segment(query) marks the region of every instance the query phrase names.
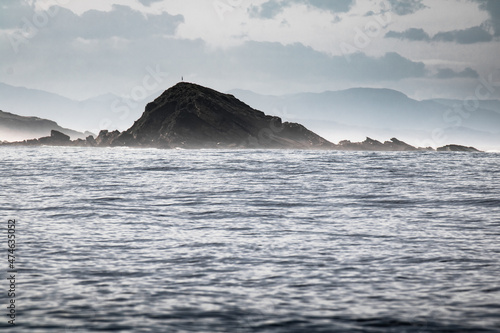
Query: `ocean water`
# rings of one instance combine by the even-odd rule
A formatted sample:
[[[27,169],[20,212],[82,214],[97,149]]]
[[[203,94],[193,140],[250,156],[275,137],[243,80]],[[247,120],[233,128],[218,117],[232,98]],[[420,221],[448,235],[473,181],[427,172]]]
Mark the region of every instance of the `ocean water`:
[[[486,153],[285,151],[243,150],[229,151],[84,148],[18,148],[0,147],[0,210],[4,232],[0,267],[3,291],[0,330],[16,332],[446,332],[500,332],[500,154]],[[16,218],[16,328],[7,325],[7,249],[6,220]]]

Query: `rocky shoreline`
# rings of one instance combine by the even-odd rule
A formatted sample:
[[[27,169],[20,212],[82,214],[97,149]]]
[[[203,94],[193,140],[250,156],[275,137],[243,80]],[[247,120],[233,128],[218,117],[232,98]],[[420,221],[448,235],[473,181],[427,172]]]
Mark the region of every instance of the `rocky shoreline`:
[[[417,148],[395,138],[383,143],[379,141],[368,138],[362,142],[353,142],[346,140],[342,141],[338,144],[330,148],[322,148],[327,150],[350,151],[434,151],[443,152],[447,151],[452,152],[479,152],[481,151],[473,147],[469,147],[458,145],[448,145],[434,149],[430,147],[424,148]],[[85,139],[70,140],[69,136],[52,129],[51,136],[35,139],[16,142],[6,142],[0,143],[0,146],[32,146],[30,147],[51,146],[80,147],[117,147],[116,145],[112,145],[113,139],[118,137],[121,133],[118,131],[110,132],[105,130],[100,133],[96,140],[93,136],[89,136]],[[218,145],[212,148],[222,149],[250,149],[251,147],[232,145],[224,146]],[[132,146],[139,148],[150,148],[153,146]],[[173,147],[177,149],[182,147]]]
[[[165,91],[162,95],[147,105],[143,114],[129,129],[123,132],[102,130],[96,138],[89,136],[84,139],[71,140],[69,136],[57,130],[52,130],[51,135],[37,139],[0,143],[1,146],[65,146],[88,147],[128,147],[173,149],[177,148],[192,149],[309,149],[355,151],[435,151],[431,147],[424,148],[412,146],[395,138],[382,142],[369,138],[362,142],[341,141],[337,144],[332,143],[297,123],[284,122],[278,117],[271,116],[252,108],[231,95],[218,92],[209,88],[190,83],[182,82]],[[476,148],[457,145],[448,145],[437,149],[437,151],[454,151],[477,152]]]

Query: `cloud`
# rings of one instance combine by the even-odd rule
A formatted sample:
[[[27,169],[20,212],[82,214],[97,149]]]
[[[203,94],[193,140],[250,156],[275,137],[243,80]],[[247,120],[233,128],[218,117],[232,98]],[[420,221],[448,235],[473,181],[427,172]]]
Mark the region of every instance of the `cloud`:
[[[241,47],[232,51],[229,56],[232,62],[237,64],[237,68],[245,68],[249,70],[248,75],[252,76],[257,72],[259,77],[263,75],[276,78],[311,84],[317,82],[327,82],[332,80],[355,83],[361,83],[387,81],[397,81],[408,78],[423,77],[426,72],[424,63],[414,62],[396,53],[388,53],[380,57],[370,57],[363,53],[357,53],[350,55],[350,63],[342,56],[330,56],[299,44],[285,46],[278,43],[249,42]]]
[[[475,78],[473,79],[479,78],[479,74],[474,70],[469,67],[460,72],[457,72],[449,68],[439,69],[437,74],[434,77],[438,79],[443,79],[464,78]]]
[[[390,3],[392,7],[392,11],[399,15],[405,15],[412,14],[427,7],[423,4],[423,0],[389,0],[389,4]]]
[[[256,42],[247,42],[242,46],[229,51],[227,64],[236,65],[232,71],[245,68],[249,77],[253,76],[275,78],[313,84],[314,81],[327,82],[332,80],[348,82],[363,82],[397,81],[408,78],[423,77],[426,73],[425,65],[420,62],[414,62],[394,52],[387,53],[380,57],[370,57],[363,53],[351,54],[349,63],[344,56],[331,56],[314,50],[301,44],[285,45],[278,43]],[[220,60],[225,55],[219,54]]]
[[[430,41],[431,39],[429,35],[422,29],[412,28],[411,28],[402,32],[390,31],[386,33],[385,37],[388,38],[395,38],[408,40],[413,41]]]
[[[268,0],[268,1],[259,6],[253,6],[249,9],[251,17],[267,19],[271,19],[282,12],[286,8],[298,4],[304,4],[311,7],[332,12],[333,13],[344,13],[349,11],[355,3],[355,0],[286,0]],[[427,8],[423,3],[423,0],[389,0],[393,12],[399,15],[406,15],[414,13],[419,10]],[[365,16],[375,15],[373,11],[368,11]]]
[[[495,37],[496,36],[500,36],[500,1],[496,0],[472,0],[480,4],[479,7],[484,10],[488,12],[490,16],[489,24],[493,28]]]
[[[146,35],[173,35],[178,25],[183,22],[183,17],[179,15],[174,16],[167,13],[163,13],[156,15],[149,14],[145,15],[126,6],[118,5],[113,5],[111,11],[107,12],[95,10],[90,10],[85,12],[80,16],[67,9],[56,6],[51,7],[48,12],[35,12],[33,9],[23,6],[18,6],[13,14],[9,12],[11,16],[8,24],[4,23],[7,21],[0,21],[2,25],[13,24],[9,22],[18,22],[12,26],[5,26],[2,28],[22,28],[22,25],[27,21],[32,25],[33,17],[36,13],[41,17],[47,18],[47,23],[39,27],[39,30],[53,38],[68,39],[72,40],[76,38],[91,39],[107,39],[112,37],[116,37],[128,39],[141,38]]]
[[[458,30],[446,32],[440,32],[433,37],[433,41],[451,42],[455,42],[461,44],[470,44],[482,42],[490,42],[493,38],[491,34],[480,27],[474,27],[462,30]]]
[[[78,38],[71,40],[56,38],[51,34],[42,34],[33,40],[17,54],[1,51],[8,46],[0,45],[0,53],[7,55],[2,60],[3,66],[11,66],[24,69],[15,78],[30,83],[30,87],[43,87],[50,91],[58,91],[64,95],[89,97],[107,92],[126,93],[135,85],[142,82],[146,68],[160,68],[169,75],[163,89],[178,81],[181,75],[200,83],[215,86],[226,85],[231,89],[239,84],[249,87],[262,87],[279,90],[281,85],[289,88],[296,87],[327,87],[333,83],[356,86],[368,83],[393,82],[409,78],[425,77],[426,71],[425,64],[415,62],[392,52],[374,58],[363,53],[349,54],[350,62],[343,56],[332,56],[315,50],[301,44],[284,45],[280,43],[248,41],[238,46],[222,49],[210,48],[202,39],[188,40],[156,34],[146,35],[123,42],[112,39],[88,39]],[[65,26],[73,32],[69,36],[74,36],[74,28]],[[76,34],[88,36],[88,32]],[[74,22],[78,27],[80,22]]]
[[[438,33],[431,38],[423,29],[411,28],[402,32],[390,31],[386,33],[385,38],[395,38],[412,41],[424,41],[429,42],[433,41],[438,42],[452,42],[460,44],[471,44],[492,41],[493,37],[491,34],[480,27],[473,27],[468,29],[443,32]]]
[[[153,3],[163,1],[161,0],[139,0],[139,2],[145,6],[149,6]]]
[[[61,9],[61,13],[56,16],[53,23],[58,30],[67,34],[71,34],[73,38],[80,37],[86,39],[107,39],[113,37],[118,37],[127,39],[142,38],[146,35],[173,35],[178,25],[183,22],[182,16],[173,16],[167,13],[163,13],[158,15],[145,15],[126,6],[117,5],[113,5],[112,11],[108,12],[93,10],[88,11],[79,16],[74,14],[68,10]]]
[[[421,43],[405,43],[405,56],[395,52],[394,43],[374,41],[361,52],[348,55],[349,61],[339,53],[339,44],[350,37],[355,27],[363,28],[363,22],[372,21],[387,13],[379,8],[364,7],[362,3],[380,4],[384,0],[358,1],[266,0],[253,2],[254,17],[276,18],[276,22],[250,19],[245,8],[251,7],[251,2],[232,10],[233,19],[220,21],[210,1],[201,12],[187,1],[168,6],[167,1],[163,2],[166,13],[143,7],[139,2],[155,7],[151,0],[133,1],[133,8],[125,6],[104,6],[106,10],[86,10],[92,7],[90,3],[76,12],[57,6],[58,11],[40,31],[19,47],[17,55],[5,37],[0,44],[0,75],[5,83],[41,88],[71,96],[89,96],[109,92],[128,94],[131,87],[141,82],[146,68],[158,65],[173,78],[167,87],[182,77],[211,86],[233,88],[242,86],[251,90],[277,92],[310,91],[326,89],[339,89],[356,86],[372,86],[425,91],[423,95],[434,93],[431,83],[444,86],[450,91],[474,82],[465,79],[490,70],[496,65],[491,43],[473,44],[469,46],[456,45],[491,40],[492,27],[484,24],[479,27],[464,29],[460,22],[450,19],[442,22],[433,18],[441,16],[441,6],[433,7],[432,2],[406,1],[393,2],[395,11],[405,15],[418,11],[415,17],[404,16],[398,21],[399,31],[389,31],[385,38],[397,38]],[[21,30],[22,20],[25,16],[31,21],[35,12],[29,1],[1,0],[0,5],[0,38]],[[465,16],[473,9],[476,25],[487,19],[486,11],[477,10],[479,5],[494,12],[489,1],[475,3],[457,2],[458,12]],[[433,26],[424,27],[410,23],[426,14]],[[461,63],[474,68],[469,70],[451,65]],[[372,18],[359,17],[372,8]],[[342,23],[334,24],[332,16],[342,17]],[[278,26],[284,20],[290,21],[290,27]],[[454,69],[436,70],[436,64]],[[429,59],[428,67],[416,59]],[[234,43],[224,43],[225,33]],[[312,11],[298,14],[295,9],[308,10]],[[328,15],[334,12],[349,13],[337,15]],[[433,43],[422,48],[422,42]],[[186,16],[168,14],[173,12],[180,13]],[[425,4],[432,8],[423,10]],[[236,2],[223,0],[229,4]],[[66,6],[74,10],[78,7]]]
[[[22,19],[25,18],[32,19],[34,12],[34,8],[24,1],[14,0],[3,0],[0,5],[0,29],[9,29],[19,27],[22,23]]]
[[[350,57],[354,60],[351,66],[346,66],[347,76],[350,71],[355,76],[359,76],[358,80],[365,76],[367,80],[374,81],[380,80],[391,81],[397,81],[408,78],[416,78],[423,77],[426,73],[426,69],[424,63],[420,62],[415,62],[402,56],[395,52],[389,52],[379,58],[372,58],[360,53]]]
[[[250,13],[251,17],[261,18],[266,19],[271,19],[273,18],[281,12],[283,11],[284,7],[286,7],[283,3],[277,0],[271,0],[266,2],[259,7],[260,6],[252,6],[250,10]]]
[[[338,12],[348,12],[354,3],[354,0],[338,0],[334,1],[328,0],[310,0],[305,2],[310,5],[310,6],[325,10],[326,10],[337,13]],[[300,3],[302,1],[296,1]]]
[[[354,4],[355,0],[338,0],[334,1],[328,0],[270,0],[259,6],[252,6],[250,9],[250,13],[251,17],[267,19],[271,19],[282,12],[286,8],[298,4],[304,4],[308,6],[322,10],[326,10],[335,13],[348,12]]]

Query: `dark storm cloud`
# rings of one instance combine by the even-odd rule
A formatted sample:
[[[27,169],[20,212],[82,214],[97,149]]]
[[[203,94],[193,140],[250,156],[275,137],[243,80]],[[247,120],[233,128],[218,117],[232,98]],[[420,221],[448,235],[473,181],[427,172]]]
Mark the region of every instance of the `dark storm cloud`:
[[[457,72],[451,69],[447,68],[443,69],[440,69],[436,75],[435,74],[435,78],[442,79],[466,78],[475,78],[473,79],[479,78],[479,74],[476,71],[471,68],[467,68],[461,72]]]
[[[443,32],[439,32],[431,38],[423,29],[410,28],[402,32],[390,31],[384,36],[387,38],[395,38],[412,41],[424,41],[431,42],[429,41],[444,42],[452,42],[460,44],[471,44],[483,42],[488,42],[492,40],[493,36],[481,27],[473,27],[468,29]]]
[[[348,12],[355,1],[353,0],[338,0],[334,1],[328,0],[270,0],[259,6],[252,6],[250,9],[250,16],[267,19],[272,19],[286,8],[291,6],[295,4],[305,4],[312,7],[337,13],[342,12]]]

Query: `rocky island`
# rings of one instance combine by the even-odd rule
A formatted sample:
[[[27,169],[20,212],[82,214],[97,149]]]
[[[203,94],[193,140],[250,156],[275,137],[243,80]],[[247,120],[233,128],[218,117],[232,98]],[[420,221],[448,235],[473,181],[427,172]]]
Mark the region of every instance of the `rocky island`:
[[[101,132],[97,140],[100,145],[172,148],[284,148],[309,149],[319,148],[324,149],[333,148],[333,144],[310,131],[300,124],[283,122],[277,117],[270,116],[252,108],[231,95],[224,94],[208,88],[185,82],[173,86],[152,102],[147,105],[141,118],[136,121],[131,128],[122,133],[111,133]]]
[[[34,146],[41,145],[109,147],[180,148],[193,149],[202,148],[240,149],[316,149],[339,150],[398,151],[434,150],[430,148],[417,148],[395,138],[383,143],[369,138],[362,142],[354,143],[346,140],[336,144],[330,142],[297,123],[284,122],[278,117],[267,115],[263,112],[252,108],[232,95],[219,92],[193,83],[181,82],[167,90],[155,100],[147,105],[143,114],[129,129],[123,132],[102,130],[97,137],[89,136],[85,139],[71,141],[69,136],[53,129],[50,136],[21,142],[5,143],[1,145],[23,145]],[[473,148],[453,145],[438,148],[438,151],[478,151]]]

